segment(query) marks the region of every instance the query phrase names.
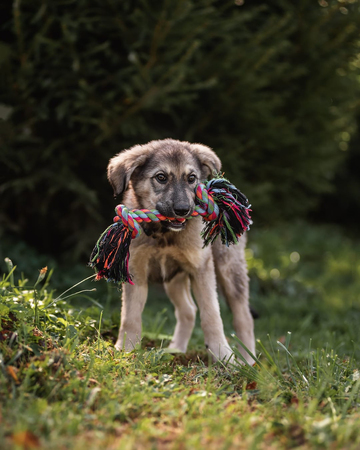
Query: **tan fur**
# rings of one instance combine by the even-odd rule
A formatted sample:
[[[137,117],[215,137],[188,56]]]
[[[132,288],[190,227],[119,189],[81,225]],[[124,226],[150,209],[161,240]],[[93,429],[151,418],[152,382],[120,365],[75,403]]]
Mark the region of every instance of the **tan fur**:
[[[251,351],[255,353],[253,322],[249,307],[248,296],[248,278],[244,251],[246,239],[242,236],[239,245],[228,248],[222,245],[218,239],[212,247],[202,248],[203,244],[200,235],[202,224],[201,217],[188,219],[183,228],[177,229],[166,223],[155,223],[143,225],[144,232],[131,243],[130,269],[135,285],[124,285],[122,299],[121,323],[116,348],[130,350],[141,340],[141,315],[147,298],[148,282],[152,280],[163,282],[166,291],[175,308],[177,322],[170,348],[176,348],[185,353],[195,323],[196,307],[192,297],[191,290],[198,304],[206,347],[215,358],[222,360],[231,358],[232,352],[225,337],[216,290],[216,279],[220,285],[234,316],[234,327],[237,335]],[[123,202],[129,208],[159,209],[164,215],[181,218],[189,216],[195,207],[195,197],[194,188],[197,183],[221,168],[221,161],[210,148],[203,145],[166,139],[162,141],[155,141],[123,151],[110,160],[108,168],[108,178],[114,189],[116,195],[123,195]],[[249,363],[253,363],[252,358],[240,348],[243,355]],[[160,182],[158,178],[159,174],[166,178],[166,183]]]

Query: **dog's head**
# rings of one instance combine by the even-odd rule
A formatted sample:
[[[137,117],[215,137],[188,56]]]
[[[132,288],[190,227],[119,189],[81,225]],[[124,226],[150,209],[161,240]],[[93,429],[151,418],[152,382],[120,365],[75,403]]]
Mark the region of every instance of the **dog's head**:
[[[162,215],[181,219],[189,217],[195,209],[195,188],[198,183],[214,173],[219,171],[221,167],[220,159],[209,147],[199,144],[192,144],[169,139],[153,141],[145,145],[138,145],[122,152],[111,159],[108,166],[108,178],[114,190],[114,195],[122,195],[131,187],[136,199],[139,209],[157,209]],[[180,231],[186,226],[186,222],[178,222],[166,222],[164,226],[173,231]]]

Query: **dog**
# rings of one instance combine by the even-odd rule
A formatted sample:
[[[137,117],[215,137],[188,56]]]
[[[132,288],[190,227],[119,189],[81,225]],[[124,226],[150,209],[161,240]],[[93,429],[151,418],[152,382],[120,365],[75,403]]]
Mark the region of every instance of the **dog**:
[[[141,317],[147,298],[149,281],[162,282],[166,292],[175,309],[177,323],[169,348],[185,352],[194,327],[197,308],[192,297],[192,292],[199,309],[206,347],[215,360],[233,360],[233,353],[226,339],[220,312],[217,294],[217,282],[221,288],[233,315],[233,323],[237,336],[251,352],[255,355],[254,324],[249,305],[249,283],[244,252],[246,240],[243,234],[238,245],[227,247],[217,239],[213,245],[204,248],[200,234],[203,227],[202,220],[199,216],[190,220],[142,223],[143,233],[132,242],[129,270],[133,277],[134,285],[124,284],[122,292],[121,320],[118,338],[115,347],[119,350],[131,351],[141,340],[142,323]],[[109,162],[107,174],[115,196],[122,196],[123,203],[130,209],[156,209],[164,216],[182,219],[190,217],[195,208],[195,186],[221,169],[221,162],[215,152],[205,145],[166,139],[152,141],[144,145],[137,145],[114,156]],[[253,359],[243,348],[238,347],[248,364],[254,364]]]

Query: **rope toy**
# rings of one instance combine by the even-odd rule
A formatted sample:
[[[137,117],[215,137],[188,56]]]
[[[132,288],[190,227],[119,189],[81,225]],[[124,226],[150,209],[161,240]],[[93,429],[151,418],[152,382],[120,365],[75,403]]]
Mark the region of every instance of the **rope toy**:
[[[89,264],[97,273],[96,280],[105,279],[119,283],[127,282],[133,285],[132,278],[129,272],[130,245],[132,240],[139,236],[142,230],[139,224],[143,222],[175,221],[182,222],[200,215],[206,224],[201,234],[204,242],[204,247],[212,243],[219,235],[224,245],[236,244],[245,230],[249,230],[252,223],[250,215],[251,207],[246,196],[227,180],[221,177],[215,177],[205,184],[199,183],[195,189],[195,210],[189,218],[176,218],[163,216],[158,210],[136,209],[130,210],[123,205],[116,206],[115,210],[116,214],[111,225],[101,234],[91,254]]]

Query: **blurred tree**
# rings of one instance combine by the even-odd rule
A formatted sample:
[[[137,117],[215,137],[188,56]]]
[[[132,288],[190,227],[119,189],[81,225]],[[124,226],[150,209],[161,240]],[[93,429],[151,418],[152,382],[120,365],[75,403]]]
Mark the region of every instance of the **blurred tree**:
[[[257,223],[262,224],[306,214],[317,202],[320,194],[330,189],[333,175],[344,154],[339,148],[339,136],[354,134],[356,108],[353,99],[358,92],[358,82],[354,76],[348,76],[349,65],[356,57],[360,16],[358,0],[251,1],[165,0],[159,2],[122,0],[16,0],[1,2],[0,65],[0,129],[1,199],[0,222],[2,233],[10,229],[42,250],[57,252],[70,251],[75,258],[89,251],[98,234],[112,217],[111,190],[105,178],[106,161],[115,153],[134,144],[167,137],[204,143],[214,148],[223,160],[226,175],[248,195],[252,202]]]
[[[338,167],[333,180],[331,191],[321,196],[318,206],[309,216],[313,220],[322,222],[335,223],[344,227],[353,235],[358,236],[360,217],[358,212],[360,211],[360,181],[359,177],[360,157],[360,137],[358,133],[349,143],[350,136],[345,132],[339,139],[339,145],[342,150],[347,153],[346,157]],[[356,122],[360,124],[360,116]]]

